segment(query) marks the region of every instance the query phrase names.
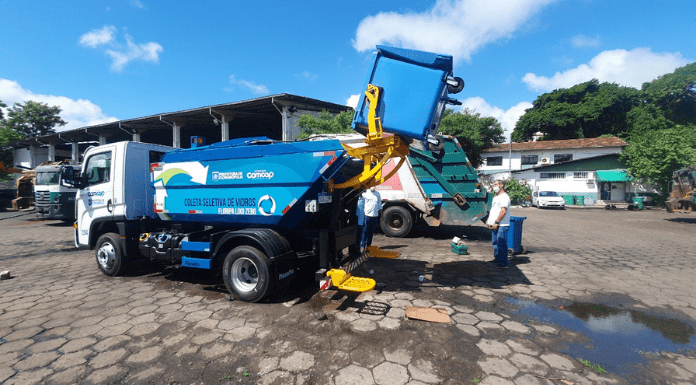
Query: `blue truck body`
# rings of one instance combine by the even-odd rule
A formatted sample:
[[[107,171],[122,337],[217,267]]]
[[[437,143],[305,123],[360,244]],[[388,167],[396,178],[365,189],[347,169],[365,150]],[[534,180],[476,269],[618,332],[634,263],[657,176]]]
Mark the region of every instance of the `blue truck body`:
[[[420,141],[435,152],[443,147],[436,134],[445,104],[454,102],[447,94],[461,90],[464,82],[451,77],[453,59],[449,56],[379,46],[368,80],[370,84],[353,121],[354,128],[375,131],[375,121],[383,123],[384,134],[368,136],[366,157],[357,157],[361,150],[344,146],[337,140],[294,142],[281,142],[262,137],[237,139],[189,149],[176,149],[142,143],[124,142],[104,145],[88,150],[81,174],[63,177],[65,183],[79,186],[75,237],[77,246],[94,248],[99,268],[107,275],[120,275],[133,258],[141,257],[186,267],[221,270],[225,285],[234,296],[245,301],[259,301],[303,272],[310,271],[319,282],[328,277],[341,277],[343,283],[335,286],[361,291],[369,290],[370,279],[349,276],[352,269],[368,256],[349,251],[355,242],[355,209],[359,195],[365,187],[379,179],[370,169],[373,154],[385,154],[382,161],[392,157],[404,158],[408,149],[402,143]],[[370,118],[377,110],[377,119]]]

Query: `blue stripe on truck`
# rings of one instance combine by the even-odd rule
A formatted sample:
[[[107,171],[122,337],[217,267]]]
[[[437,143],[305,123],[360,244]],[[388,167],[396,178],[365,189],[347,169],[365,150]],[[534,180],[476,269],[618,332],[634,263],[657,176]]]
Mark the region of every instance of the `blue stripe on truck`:
[[[186,241],[182,241],[181,244],[181,249],[185,251],[211,252],[210,251],[210,243],[208,242],[198,242]]]

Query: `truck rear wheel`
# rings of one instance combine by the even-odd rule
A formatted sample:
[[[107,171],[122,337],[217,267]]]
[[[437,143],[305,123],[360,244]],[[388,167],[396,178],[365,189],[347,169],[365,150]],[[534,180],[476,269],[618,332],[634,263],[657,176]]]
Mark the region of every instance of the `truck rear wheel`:
[[[238,299],[249,302],[257,302],[261,300],[271,293],[274,287],[270,274],[270,262],[266,255],[254,247],[243,245],[232,249],[227,255],[224,261],[223,268],[223,279],[228,290],[232,294]]]
[[[410,233],[413,226],[413,219],[409,210],[401,206],[392,206],[385,209],[380,224],[381,229],[387,236],[394,237],[403,237]]]
[[[100,236],[96,244],[95,251],[96,258],[99,269],[105,274],[109,276],[114,276],[121,275],[127,270],[127,262],[124,256],[121,244],[121,240],[119,235],[114,233],[107,233]]]

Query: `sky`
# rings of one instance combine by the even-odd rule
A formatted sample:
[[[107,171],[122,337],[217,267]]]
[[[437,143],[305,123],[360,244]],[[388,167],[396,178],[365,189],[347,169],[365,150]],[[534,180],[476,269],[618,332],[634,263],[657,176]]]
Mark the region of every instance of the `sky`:
[[[75,1],[0,0],[0,100],[9,106],[31,100],[61,107],[61,117],[69,123],[58,131],[114,121],[286,93],[354,106],[362,92],[375,46],[380,44],[452,55],[455,63],[454,75],[464,78],[466,86],[456,97],[464,106],[500,120],[508,138],[518,119],[540,94],[595,79],[635,88],[696,60],[696,0],[485,0],[313,1],[215,1],[181,2],[147,0]]]

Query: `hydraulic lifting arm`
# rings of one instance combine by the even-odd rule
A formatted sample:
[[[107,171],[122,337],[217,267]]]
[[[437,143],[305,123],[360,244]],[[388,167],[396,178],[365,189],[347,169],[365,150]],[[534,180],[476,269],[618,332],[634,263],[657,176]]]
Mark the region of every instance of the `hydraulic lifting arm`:
[[[409,152],[408,146],[397,136],[393,135],[385,136],[383,132],[380,118],[375,115],[381,94],[381,89],[369,83],[365,95],[369,103],[368,122],[368,133],[364,142],[368,145],[359,147],[352,147],[347,144],[342,144],[350,156],[364,160],[364,168],[362,173],[343,183],[329,185],[330,190],[352,187],[361,187],[368,188],[382,183],[396,173],[403,163]],[[399,162],[387,176],[382,176],[382,168],[390,158],[398,158]]]
[[[364,142],[367,146],[353,147],[343,144],[349,155],[363,160],[364,166],[362,173],[341,184],[328,183],[330,190],[352,187],[357,188],[361,187],[366,188],[378,185],[391,177],[400,168],[409,152],[409,148],[399,137],[394,135],[384,136],[380,119],[375,116],[380,97],[380,88],[369,83],[365,94],[369,103],[368,122],[368,133]],[[358,292],[368,291],[374,288],[377,283],[372,279],[352,276],[351,271],[370,256],[386,258],[395,258],[400,255],[395,252],[385,252],[375,247],[371,247],[369,251],[364,254],[345,269],[333,269],[327,272],[328,281],[320,287],[324,288],[335,286],[342,290]],[[399,162],[387,176],[382,176],[382,168],[390,158],[398,158]]]

